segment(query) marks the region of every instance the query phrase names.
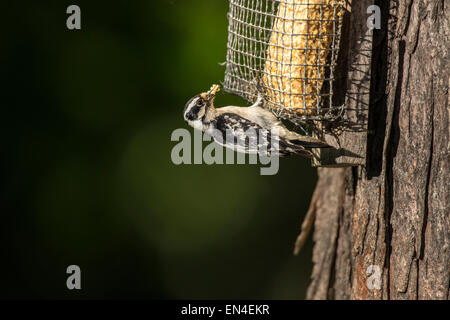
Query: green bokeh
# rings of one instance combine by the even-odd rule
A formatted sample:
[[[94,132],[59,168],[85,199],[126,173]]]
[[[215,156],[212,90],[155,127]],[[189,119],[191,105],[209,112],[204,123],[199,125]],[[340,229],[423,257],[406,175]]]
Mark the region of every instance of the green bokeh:
[[[311,270],[311,241],[299,258],[292,257],[292,246],[313,190],[315,173],[307,160],[296,157],[281,160],[277,176],[261,176],[258,165],[174,165],[169,157],[175,143],[169,139],[174,129],[187,128],[180,113],[189,98],[223,79],[224,67],[218,64],[225,60],[227,32],[227,1],[217,0],[168,1],[90,1],[77,1],[82,11],[82,31],[68,31],[65,25],[67,2],[53,1],[25,4],[6,2],[4,22],[11,26],[5,34],[6,49],[0,54],[3,73],[2,143],[3,147],[2,222],[2,274],[6,277],[1,296],[7,298],[266,298],[292,299],[304,297]],[[65,287],[65,268],[71,264],[79,264],[83,273],[83,291],[70,293]],[[217,105],[246,104],[239,98],[221,93],[217,100]]]

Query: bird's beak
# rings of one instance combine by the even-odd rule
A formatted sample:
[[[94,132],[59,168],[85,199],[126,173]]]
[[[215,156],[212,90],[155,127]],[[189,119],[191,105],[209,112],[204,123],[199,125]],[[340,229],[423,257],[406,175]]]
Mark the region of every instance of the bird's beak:
[[[212,102],[214,100],[216,93],[220,91],[220,86],[218,85],[213,85],[209,91],[202,94],[201,93],[201,97],[209,102]]]

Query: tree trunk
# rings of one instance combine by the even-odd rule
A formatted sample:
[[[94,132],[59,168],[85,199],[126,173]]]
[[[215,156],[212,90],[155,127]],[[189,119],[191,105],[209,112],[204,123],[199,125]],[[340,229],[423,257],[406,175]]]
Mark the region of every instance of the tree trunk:
[[[376,31],[374,36],[367,159],[367,167],[337,168],[319,168],[319,180],[312,205],[316,213],[312,280],[306,296],[310,299],[449,299],[450,242],[449,207],[450,160],[449,153],[449,110],[448,106],[450,33],[450,3],[445,0],[393,0],[377,2],[382,12],[383,22],[381,30]]]

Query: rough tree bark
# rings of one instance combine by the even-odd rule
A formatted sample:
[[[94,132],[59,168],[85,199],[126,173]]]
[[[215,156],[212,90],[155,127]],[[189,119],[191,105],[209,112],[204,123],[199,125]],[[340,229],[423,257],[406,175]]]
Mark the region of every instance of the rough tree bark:
[[[449,299],[450,242],[449,205],[450,162],[449,151],[449,110],[448,106],[450,33],[450,2],[445,0],[391,0],[376,2],[382,8],[383,24],[381,30],[375,32],[372,62],[372,74],[367,155],[367,167],[331,168],[318,168],[319,180],[311,208],[316,212],[313,259],[314,265],[312,280],[306,296],[310,299]],[[378,266],[381,271],[381,289],[369,289],[367,281],[371,272],[368,266]]]

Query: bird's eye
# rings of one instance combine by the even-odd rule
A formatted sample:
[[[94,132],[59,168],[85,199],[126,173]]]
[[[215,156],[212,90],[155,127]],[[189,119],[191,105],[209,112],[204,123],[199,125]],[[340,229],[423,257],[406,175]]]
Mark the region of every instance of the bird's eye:
[[[204,103],[202,99],[199,99],[196,104],[196,105],[201,107],[201,105],[202,107]]]

